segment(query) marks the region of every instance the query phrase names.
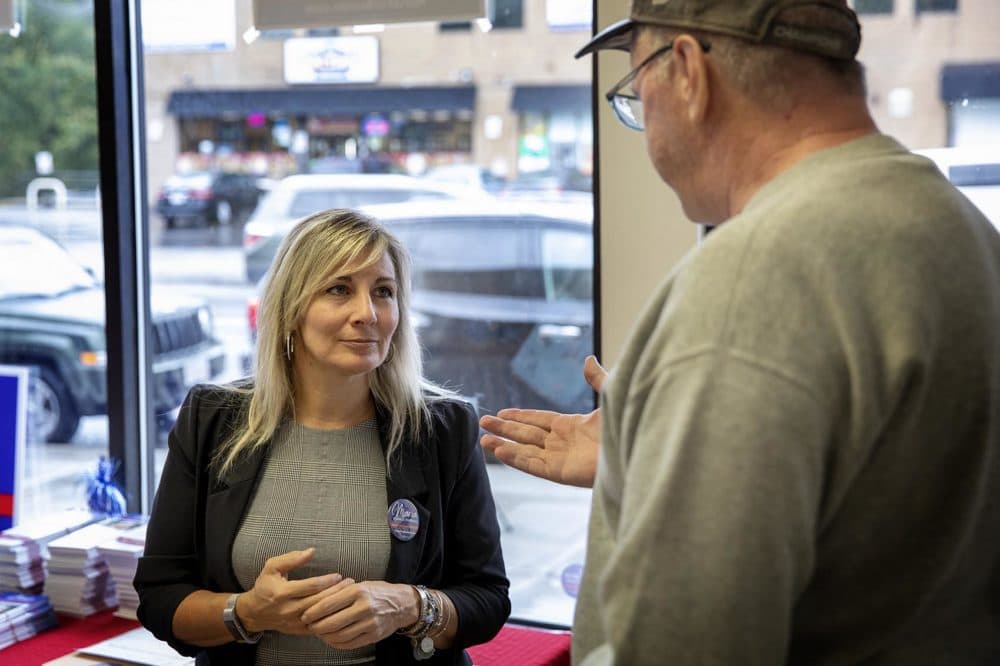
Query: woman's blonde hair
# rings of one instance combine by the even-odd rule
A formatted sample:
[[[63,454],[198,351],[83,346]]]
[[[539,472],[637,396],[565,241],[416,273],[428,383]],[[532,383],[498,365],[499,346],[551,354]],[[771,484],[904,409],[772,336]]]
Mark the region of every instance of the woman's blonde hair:
[[[293,365],[286,354],[287,337],[294,333],[312,300],[325,287],[331,273],[349,267],[357,271],[377,262],[387,254],[395,270],[397,285],[398,324],[385,361],[372,372],[370,384],[375,403],[387,416],[387,464],[406,437],[420,438],[428,429],[430,417],[428,402],[455,395],[423,379],[420,349],[410,313],[411,291],[409,257],[403,245],[375,220],[353,210],[332,209],[317,213],[299,222],[283,241],[271,267],[259,302],[255,376],[252,385],[229,385],[226,389],[240,398],[243,408],[236,431],[215,453],[213,460],[222,476],[229,471],[237,459],[267,444],[284,421],[294,417]]]

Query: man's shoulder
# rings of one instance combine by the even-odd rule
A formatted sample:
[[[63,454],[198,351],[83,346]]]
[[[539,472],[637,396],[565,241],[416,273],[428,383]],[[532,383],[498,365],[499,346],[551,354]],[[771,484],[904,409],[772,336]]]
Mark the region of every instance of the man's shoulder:
[[[773,265],[780,261],[814,270],[827,265],[842,270],[853,259],[896,250],[905,245],[909,250],[934,252],[941,242],[963,233],[957,228],[963,224],[969,233],[984,222],[978,212],[927,158],[909,152],[887,137],[872,137],[806,158],[761,188],[743,210],[710,235],[698,263],[731,262],[733,256],[747,249]]]

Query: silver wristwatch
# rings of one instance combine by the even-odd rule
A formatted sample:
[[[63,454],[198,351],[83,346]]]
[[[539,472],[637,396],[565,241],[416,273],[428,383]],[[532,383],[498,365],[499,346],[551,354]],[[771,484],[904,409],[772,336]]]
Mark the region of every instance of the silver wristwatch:
[[[262,633],[249,633],[242,624],[236,612],[236,604],[239,594],[232,594],[229,598],[223,611],[223,622],[237,643],[250,644],[255,644],[260,640]]]

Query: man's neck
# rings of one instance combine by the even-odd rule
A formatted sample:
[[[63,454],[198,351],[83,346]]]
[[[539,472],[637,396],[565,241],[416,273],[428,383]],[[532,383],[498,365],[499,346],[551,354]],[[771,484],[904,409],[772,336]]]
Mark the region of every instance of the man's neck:
[[[822,119],[817,123],[801,122],[771,123],[772,131],[746,135],[746,148],[738,153],[738,158],[728,163],[727,219],[741,212],[752,197],[766,184],[804,159],[818,152],[841,145],[879,131],[866,110],[858,109],[829,110],[829,115],[819,116],[815,111],[812,116]]]

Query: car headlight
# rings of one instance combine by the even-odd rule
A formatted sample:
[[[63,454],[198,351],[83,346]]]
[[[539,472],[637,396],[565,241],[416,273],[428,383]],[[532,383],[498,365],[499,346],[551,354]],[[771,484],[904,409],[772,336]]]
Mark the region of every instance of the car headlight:
[[[211,335],[213,331],[213,320],[211,312],[207,307],[202,307],[198,309],[198,320],[202,330],[206,335]]]

